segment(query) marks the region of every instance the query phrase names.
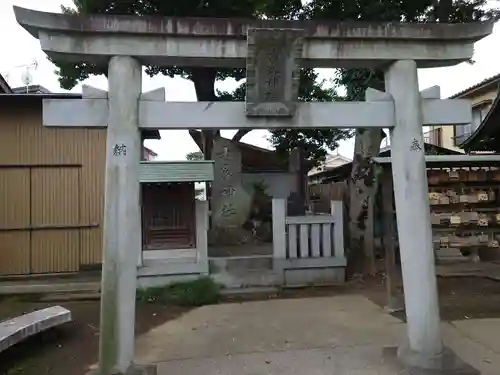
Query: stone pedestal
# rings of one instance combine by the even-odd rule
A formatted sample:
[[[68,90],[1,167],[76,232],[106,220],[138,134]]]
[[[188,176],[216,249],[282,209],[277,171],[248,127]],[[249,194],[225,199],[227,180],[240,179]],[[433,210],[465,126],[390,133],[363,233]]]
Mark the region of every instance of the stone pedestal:
[[[117,370],[110,370],[112,371],[105,374],[106,375],[157,375],[157,366],[153,365],[141,366],[143,365],[132,364],[124,372],[120,372]],[[103,373],[96,369],[91,371],[86,374],[88,375],[103,375]]]

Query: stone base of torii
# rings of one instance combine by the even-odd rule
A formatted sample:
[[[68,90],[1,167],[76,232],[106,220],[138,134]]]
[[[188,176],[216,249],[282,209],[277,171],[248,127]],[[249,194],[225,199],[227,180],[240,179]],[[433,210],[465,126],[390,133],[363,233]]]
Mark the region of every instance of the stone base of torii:
[[[452,65],[472,58],[474,42],[491,33],[492,24],[445,25],[377,24],[319,24],[295,22],[253,21],[209,20],[106,16],[73,17],[14,8],[18,22],[41,41],[42,49],[52,58],[101,64],[108,63],[109,92],[105,99],[85,98],[79,101],[45,100],[44,105],[44,126],[107,126],[107,136],[103,274],[102,285],[99,375],[145,373],[148,369],[134,366],[134,331],[137,260],[141,245],[139,193],[140,128],[172,129],[291,128],[361,128],[370,127],[389,128],[392,151],[392,166],[407,320],[407,342],[400,346],[396,356],[414,372],[438,374],[456,373],[461,363],[442,344],[427,184],[422,125],[463,125],[471,121],[471,104],[462,100],[440,100],[438,88],[419,92],[416,68]],[[215,66],[246,67],[249,81],[247,96],[252,103],[170,103],[141,100],[142,63],[164,66]],[[298,66],[328,68],[356,66],[373,67],[385,70],[385,93],[369,90],[365,102],[343,103],[296,103]],[[266,76],[278,70],[281,78]],[[281,55],[270,58],[278,49]]]

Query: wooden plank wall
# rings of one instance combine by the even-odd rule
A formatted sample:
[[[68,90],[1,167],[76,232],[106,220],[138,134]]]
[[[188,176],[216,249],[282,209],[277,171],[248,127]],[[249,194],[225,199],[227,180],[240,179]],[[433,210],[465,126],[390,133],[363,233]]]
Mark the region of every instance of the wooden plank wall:
[[[346,180],[341,182],[334,182],[326,184],[321,184],[309,185],[309,196],[314,213],[329,213],[331,208],[331,201],[343,201],[345,205],[348,205],[348,185]]]
[[[196,231],[195,192],[194,183],[153,183],[142,185],[143,213],[143,250],[164,250],[173,249],[192,248],[196,247]]]
[[[101,263],[104,174],[106,131],[102,129],[82,129],[44,128],[41,123],[42,115],[41,99],[23,100],[17,105],[0,106],[0,275],[78,271],[82,265]]]

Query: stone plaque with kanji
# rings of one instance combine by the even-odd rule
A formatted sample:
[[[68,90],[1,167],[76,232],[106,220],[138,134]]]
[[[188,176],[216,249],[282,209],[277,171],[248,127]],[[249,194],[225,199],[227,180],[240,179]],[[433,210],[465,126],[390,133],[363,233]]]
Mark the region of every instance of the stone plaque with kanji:
[[[300,70],[298,64],[298,58],[302,57],[303,39],[303,30],[297,29],[248,29],[248,50],[246,70],[247,77],[246,86],[246,116],[253,116],[272,117],[270,116],[290,117],[294,116],[297,106]]]

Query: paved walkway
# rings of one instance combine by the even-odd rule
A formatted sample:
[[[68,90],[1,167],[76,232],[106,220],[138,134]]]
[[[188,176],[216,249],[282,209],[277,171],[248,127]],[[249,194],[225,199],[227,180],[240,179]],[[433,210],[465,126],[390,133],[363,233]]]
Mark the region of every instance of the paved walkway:
[[[340,296],[336,297],[281,300],[228,304],[202,307],[154,329],[137,340],[137,357],[139,363],[158,363],[158,375],[226,375],[297,374],[320,375],[328,374],[343,375],[403,375],[408,374],[381,358],[382,349],[387,346],[396,346],[405,334],[405,325],[362,296]],[[500,371],[500,321],[470,321],[443,324],[443,335],[447,344],[472,365],[482,370],[484,375],[498,375]]]

